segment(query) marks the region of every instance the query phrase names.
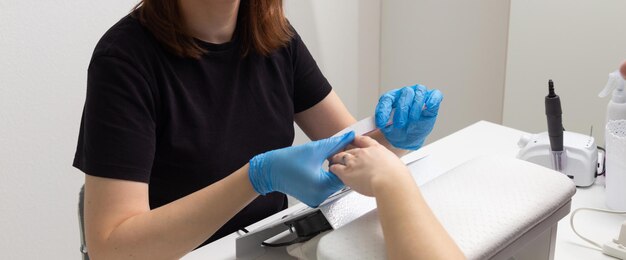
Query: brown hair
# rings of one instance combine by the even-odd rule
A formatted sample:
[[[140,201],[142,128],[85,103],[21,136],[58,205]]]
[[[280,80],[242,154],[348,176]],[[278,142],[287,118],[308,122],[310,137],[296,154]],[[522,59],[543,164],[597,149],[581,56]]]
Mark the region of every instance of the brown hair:
[[[242,57],[253,51],[263,55],[267,55],[279,48],[287,45],[294,34],[284,14],[282,0],[241,0],[237,22],[237,28],[234,36],[240,38]],[[142,24],[149,29],[156,38],[172,52],[182,57],[199,58],[208,51],[198,45],[194,38],[186,33],[177,0],[141,0],[133,10],[133,16],[137,17]]]

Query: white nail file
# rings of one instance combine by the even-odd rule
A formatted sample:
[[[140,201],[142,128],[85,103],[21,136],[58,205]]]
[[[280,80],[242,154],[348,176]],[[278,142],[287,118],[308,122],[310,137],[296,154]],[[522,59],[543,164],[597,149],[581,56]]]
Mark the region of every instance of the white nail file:
[[[360,136],[375,131],[377,128],[375,124],[375,121],[373,116],[371,116],[366,118],[359,121],[335,134],[334,136],[339,136],[344,134],[350,131],[354,131],[355,132],[355,136]]]

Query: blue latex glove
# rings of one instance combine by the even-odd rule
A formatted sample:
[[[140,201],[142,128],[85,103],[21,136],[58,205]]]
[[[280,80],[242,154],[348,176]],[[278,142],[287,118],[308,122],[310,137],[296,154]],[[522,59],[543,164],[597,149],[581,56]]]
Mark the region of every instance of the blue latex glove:
[[[311,207],[316,207],[332,194],[341,189],[344,185],[338,177],[329,171],[322,169],[322,165],[326,159],[339,151],[354,140],[354,132],[350,132],[340,136],[324,139],[298,146],[284,148],[267,152],[256,156],[250,160],[249,172],[249,178],[255,191],[262,195],[275,191],[283,192],[296,198]]]
[[[430,133],[434,126],[438,112],[439,106],[443,98],[442,93],[438,90],[428,90],[425,86],[419,85],[406,87],[389,91],[382,95],[376,108],[375,115],[376,126],[380,129],[388,141],[395,147],[408,150],[417,150],[422,146],[426,138]],[[393,122],[391,125],[387,125],[394,109]]]

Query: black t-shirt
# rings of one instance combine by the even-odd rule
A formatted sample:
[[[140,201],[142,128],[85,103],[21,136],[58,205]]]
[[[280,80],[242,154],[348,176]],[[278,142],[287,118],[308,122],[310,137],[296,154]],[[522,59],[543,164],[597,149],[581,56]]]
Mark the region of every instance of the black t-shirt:
[[[96,46],[88,70],[87,92],[76,153],[73,165],[88,175],[148,183],[150,207],[156,208],[194,192],[222,179],[241,167],[257,154],[291,145],[294,137],[294,114],[306,110],[321,101],[331,90],[331,86],[322,74],[300,37],[296,34],[286,47],[281,48],[266,56],[251,53],[242,58],[238,39],[224,44],[214,44],[198,41],[209,52],[200,59],[182,58],[167,51],[137,19],[127,16],[109,29]],[[206,243],[220,238],[286,208],[286,196],[280,193],[272,193],[257,198],[223,226]]]

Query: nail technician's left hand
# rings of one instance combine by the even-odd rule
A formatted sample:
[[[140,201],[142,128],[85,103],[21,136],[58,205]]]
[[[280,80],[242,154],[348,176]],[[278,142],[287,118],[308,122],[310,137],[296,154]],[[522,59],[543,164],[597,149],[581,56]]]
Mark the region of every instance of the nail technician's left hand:
[[[381,129],[381,131],[389,142],[395,147],[407,150],[417,150],[422,146],[426,138],[433,128],[437,117],[439,106],[443,98],[442,93],[437,89],[429,90],[424,86],[420,85],[415,85],[389,91],[382,95],[376,108],[375,115],[376,126]],[[393,124],[386,126],[394,109],[393,120]]]
[[[274,150],[256,156],[251,159],[248,173],[250,181],[255,191],[262,195],[275,191],[283,192],[294,197],[313,208],[318,206],[333,193],[341,189],[344,185],[339,178],[321,167],[327,158],[342,150],[347,145],[352,142],[355,137],[354,132],[350,132],[343,135],[320,140],[301,145]]]

